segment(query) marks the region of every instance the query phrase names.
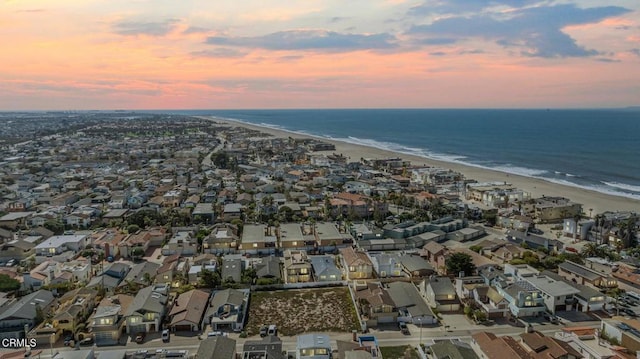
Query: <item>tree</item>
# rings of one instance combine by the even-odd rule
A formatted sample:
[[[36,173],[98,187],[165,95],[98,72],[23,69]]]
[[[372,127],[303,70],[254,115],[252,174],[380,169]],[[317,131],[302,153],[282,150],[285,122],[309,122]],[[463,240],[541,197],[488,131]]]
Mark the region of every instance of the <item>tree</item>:
[[[132,256],[135,260],[136,258],[138,259],[144,256],[145,253],[143,248],[141,247],[136,247],[132,250],[131,254],[131,258]]]
[[[12,278],[5,274],[0,274],[0,292],[9,292],[17,290],[20,288],[21,284],[18,280]]]
[[[209,288],[215,288],[219,286],[221,282],[220,276],[217,272],[208,270],[209,269],[203,269],[201,272],[200,277],[200,281],[202,286]]]
[[[64,226],[61,222],[53,220],[49,220],[44,223],[44,227],[49,230],[53,232],[54,232],[55,235],[60,235],[64,233]]]
[[[127,226],[127,233],[131,234],[136,232],[141,229],[140,228],[139,226],[135,224],[130,224],[132,225]]]
[[[229,164],[229,157],[226,152],[222,151],[223,152],[218,152],[213,156],[212,157],[212,161],[216,167],[224,169],[228,168]]]
[[[463,271],[465,276],[471,276],[476,269],[476,267],[472,260],[472,258],[469,254],[465,253],[455,253],[447,258],[446,263],[447,272],[456,276]]]
[[[257,276],[255,269],[252,267],[248,267],[242,271],[242,275],[241,282],[245,284],[252,284],[254,280]]]

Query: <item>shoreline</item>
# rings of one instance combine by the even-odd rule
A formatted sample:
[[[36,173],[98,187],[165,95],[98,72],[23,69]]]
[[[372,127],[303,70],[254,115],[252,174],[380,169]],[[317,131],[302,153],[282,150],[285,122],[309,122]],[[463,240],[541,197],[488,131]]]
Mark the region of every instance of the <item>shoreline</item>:
[[[568,198],[572,201],[583,205],[583,211],[587,216],[591,213],[593,215],[607,211],[627,211],[640,212],[640,200],[604,193],[588,189],[555,183],[544,179],[508,173],[476,166],[438,160],[400,152],[341,141],[319,136],[265,126],[257,125],[235,120],[211,116],[194,116],[201,118],[233,126],[241,127],[255,130],[281,138],[314,138],[335,145],[335,153],[340,153],[355,161],[361,158],[385,158],[398,157],[411,161],[411,165],[420,165],[450,169],[463,174],[465,178],[475,180],[479,182],[493,182],[497,181],[510,183],[518,188],[530,193],[532,198],[547,196],[559,196]],[[327,153],[325,151],[318,154]]]

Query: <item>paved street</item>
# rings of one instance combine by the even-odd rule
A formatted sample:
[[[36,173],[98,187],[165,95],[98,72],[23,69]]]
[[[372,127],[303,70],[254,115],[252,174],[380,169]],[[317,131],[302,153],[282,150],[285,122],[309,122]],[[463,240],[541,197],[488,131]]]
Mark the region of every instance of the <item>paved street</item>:
[[[410,335],[403,335],[396,329],[382,330],[373,329],[365,335],[375,335],[380,346],[418,345],[422,335],[422,343],[430,344],[432,340],[445,338],[458,339],[466,341],[470,340],[472,334],[483,331],[489,331],[497,335],[518,335],[524,332],[524,328],[504,324],[500,325],[486,326],[474,325],[453,316],[445,316],[445,324],[449,326],[447,330],[440,326],[436,327],[421,327],[414,325],[409,325]],[[178,335],[172,335],[169,343],[163,343],[160,338],[150,339],[141,344],[130,342],[123,346],[95,347],[96,353],[117,350],[138,350],[145,349],[151,352],[157,349],[176,350],[187,350],[193,355],[197,349],[201,340],[196,336],[192,337],[182,337]],[[558,325],[537,323],[533,324],[533,329],[546,334],[551,334],[566,326],[599,327],[600,321],[591,321],[565,325]],[[283,349],[287,351],[294,351],[296,346],[296,336],[281,337],[283,344]],[[336,340],[351,341],[352,333],[329,333],[333,341],[332,346],[337,349]],[[240,338],[236,332],[229,336],[237,341],[237,351],[241,353],[245,340],[260,340],[259,336],[247,338]],[[67,347],[56,347],[52,351],[61,353],[74,349]],[[49,348],[43,347],[44,351],[40,358],[51,358]]]

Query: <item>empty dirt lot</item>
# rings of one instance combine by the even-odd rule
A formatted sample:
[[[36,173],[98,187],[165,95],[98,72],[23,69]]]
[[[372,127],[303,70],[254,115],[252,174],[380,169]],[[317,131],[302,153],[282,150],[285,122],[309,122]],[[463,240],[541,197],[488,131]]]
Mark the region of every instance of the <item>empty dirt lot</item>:
[[[308,332],[350,332],[356,329],[360,329],[355,310],[349,291],[346,287],[337,287],[339,288],[304,289],[256,292],[252,293],[249,311],[249,320],[247,326],[247,334],[250,336],[258,334],[261,326],[267,324],[277,324],[279,335],[284,336],[290,336]]]

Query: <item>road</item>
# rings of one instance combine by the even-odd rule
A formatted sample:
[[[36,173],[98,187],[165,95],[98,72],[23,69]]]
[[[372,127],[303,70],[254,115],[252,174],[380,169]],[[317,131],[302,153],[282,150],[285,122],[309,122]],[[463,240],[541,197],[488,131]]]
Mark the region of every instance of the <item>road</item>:
[[[525,328],[501,325],[487,327],[480,329],[445,330],[441,327],[424,327],[420,334],[420,328],[414,325],[410,325],[410,335],[404,335],[396,330],[372,330],[368,335],[375,335],[380,347],[391,346],[410,345],[417,346],[420,342],[429,344],[435,339],[459,339],[465,341],[469,341],[472,335],[478,332],[489,331],[497,335],[509,335],[516,336],[524,332]],[[132,351],[145,349],[153,353],[156,349],[177,350],[186,350],[193,354],[197,351],[200,341],[197,337],[181,337],[173,334],[170,343],[164,343],[159,339],[152,339],[140,344],[131,342],[126,345],[103,347],[94,347],[96,353],[109,352],[116,350],[123,350]],[[545,334],[554,334],[566,325],[556,325],[548,324],[534,324],[533,329]],[[281,337],[284,351],[295,351],[297,337],[293,336]],[[352,333],[330,333],[333,349],[337,348],[336,340],[351,341]],[[239,338],[237,333],[230,336],[237,341],[237,352],[242,352],[244,342],[248,340],[261,340],[257,336],[246,338]],[[581,327],[599,328],[600,322],[598,321],[575,323]],[[58,352],[62,354],[53,357],[57,359],[63,358],[64,352],[75,349],[67,347],[53,348],[54,354]],[[42,347],[44,351],[40,358],[52,359],[49,348]]]

